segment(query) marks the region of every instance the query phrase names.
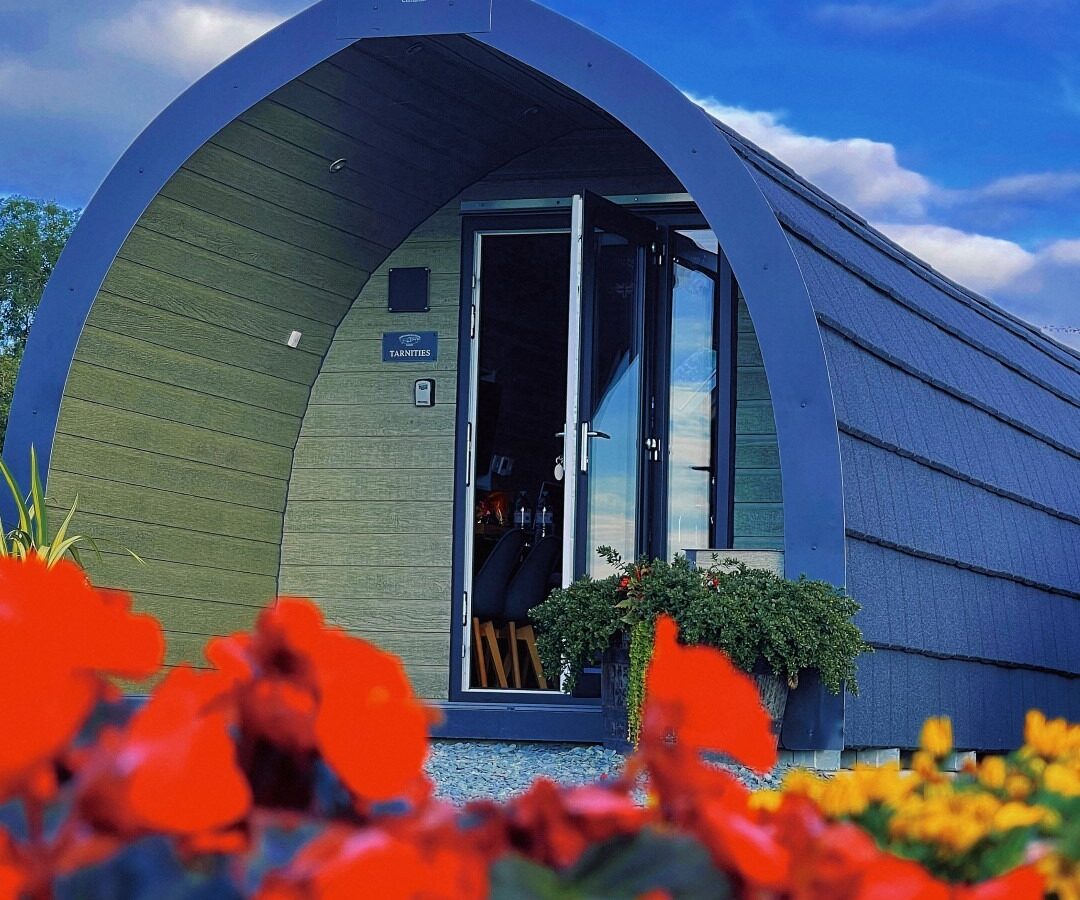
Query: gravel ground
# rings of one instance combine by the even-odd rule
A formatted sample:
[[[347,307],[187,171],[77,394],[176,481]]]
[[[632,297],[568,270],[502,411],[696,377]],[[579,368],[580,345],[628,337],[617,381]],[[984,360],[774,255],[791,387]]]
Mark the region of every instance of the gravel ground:
[[[510,743],[483,741],[433,741],[427,770],[437,786],[437,796],[458,806],[470,800],[484,798],[503,800],[526,789],[533,779],[542,775],[563,784],[578,784],[596,781],[603,775],[614,776],[621,771],[624,759],[621,754],[597,746],[551,743]],[[727,766],[731,771],[752,789],[778,786],[782,774],[780,770],[761,777],[740,766]]]

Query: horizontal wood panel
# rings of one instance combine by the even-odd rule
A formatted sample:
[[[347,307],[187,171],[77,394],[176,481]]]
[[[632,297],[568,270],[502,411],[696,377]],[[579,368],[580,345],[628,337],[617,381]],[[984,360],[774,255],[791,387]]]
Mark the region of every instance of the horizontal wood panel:
[[[765,400],[748,400],[738,402],[736,408],[736,430],[739,435],[770,435],[776,432],[771,401]]]
[[[400,657],[404,662],[423,666],[442,665],[445,669],[450,653],[450,640],[449,631],[444,633],[420,632],[409,629],[407,622],[401,621],[397,630],[379,632],[362,629],[349,632],[354,636],[361,638],[388,652]]]
[[[737,469],[735,475],[735,502],[782,502],[782,488],[780,470],[741,470]]]
[[[401,239],[408,231],[407,224],[385,219],[377,210],[278,170],[212,142],[206,144],[185,163],[185,168],[253,195],[265,198],[269,201],[319,222],[362,238],[378,235],[380,243],[390,244]]]
[[[149,305],[105,292],[98,293],[87,325],[185,354],[197,361],[210,360],[228,364],[239,372],[255,372],[303,385],[305,392],[319,371],[319,357],[310,352],[289,348],[285,339],[273,342],[224,327],[181,316]]]
[[[387,221],[388,233],[407,233],[408,224],[426,217],[431,212],[430,202],[411,197],[395,189],[392,184],[366,178],[362,171],[353,171],[348,165],[341,171],[330,173],[329,166],[337,157],[320,155],[256,128],[241,120],[236,120],[213,138],[214,143],[272,168],[347,199],[352,199],[380,213]],[[407,147],[396,145],[393,152],[407,152]],[[380,243],[390,243],[386,235],[380,235]],[[294,82],[285,89],[292,90],[298,83]]]
[[[67,397],[106,404],[112,408],[140,414],[168,422],[196,426],[224,435],[230,435],[262,442],[266,447],[290,448],[295,444],[301,423],[301,417],[219,398],[186,388],[182,388],[76,360],[72,363],[65,391]]]
[[[181,275],[174,275],[137,262],[119,258],[114,262],[104,283],[104,289],[113,294],[183,317],[185,322],[194,320],[265,340],[274,345],[285,345],[292,330],[300,330],[305,334],[298,351],[321,358],[334,336],[333,324],[299,315],[293,310],[284,310],[194,282]],[[90,317],[93,322],[97,305],[96,301]]]
[[[346,159],[360,172],[407,199],[407,205],[442,195],[446,189],[433,168],[403,167],[404,159],[395,144],[393,152],[378,144],[373,132],[367,131],[351,120],[356,111],[336,98],[323,96],[301,84],[282,89],[274,98],[258,104],[243,114],[243,120],[254,127],[315,153],[329,160]],[[298,112],[301,95],[312,103]]]
[[[449,502],[437,503],[418,503],[395,499],[391,501],[362,503],[338,501],[290,501],[285,519],[284,532],[289,533],[337,533],[343,536],[342,543],[351,543],[348,535],[365,534],[386,535],[397,534],[414,536],[419,530],[428,535],[434,531],[452,532],[453,504]]]
[[[734,520],[735,524],[734,533],[736,537],[765,537],[774,536],[783,537],[783,504],[755,503],[736,503],[734,511]]]
[[[448,663],[430,665],[408,659],[403,659],[406,671],[414,692],[418,698],[430,700],[445,700],[448,695],[449,671]]]
[[[441,239],[433,239],[421,242],[409,242],[378,269],[365,284],[352,309],[357,310],[369,307],[375,307],[387,312],[389,289],[389,270],[395,268],[406,268],[412,265],[432,269],[429,278],[429,297],[431,310],[458,306],[461,292],[460,269],[460,242]],[[403,314],[393,313],[391,321]]]
[[[449,635],[451,622],[451,602],[448,594],[442,597],[393,599],[365,599],[312,597],[324,613],[328,621],[347,629],[361,631],[384,632],[404,628],[412,632],[428,632]]]
[[[272,273],[327,293],[349,299],[366,278],[371,269],[361,270],[307,249],[266,235],[249,227],[238,225],[213,213],[197,209],[159,194],[139,219],[140,226],[256,269]]]
[[[772,400],[764,368],[740,367],[737,371],[736,381],[737,385],[737,397],[739,401],[758,400]]]
[[[422,599],[428,602],[432,597],[451,596],[451,573],[449,556],[441,566],[406,565],[399,567],[373,567],[375,563],[368,552],[364,558],[354,553],[355,565],[333,566],[289,563],[290,559],[312,560],[311,556],[301,557],[285,553],[281,570],[279,590],[282,595],[347,598],[353,596],[369,600],[385,600]]]
[[[276,595],[276,579],[271,575],[261,575],[148,559],[143,565],[126,555],[102,552],[100,556],[89,553],[84,560],[92,581],[97,585],[125,590],[132,592],[262,607]]]
[[[379,374],[395,371],[432,370],[450,373],[451,397],[457,385],[453,376],[457,372],[458,352],[457,333],[440,333],[439,337],[438,358],[436,362],[424,361],[413,363],[385,363],[382,354],[383,343],[380,335],[364,340],[346,340],[336,341],[322,368],[323,373],[375,373]],[[390,321],[389,326],[395,325]]]
[[[64,396],[58,427],[58,432],[97,440],[106,435],[110,443],[125,447],[143,450],[255,474],[287,479],[292,457],[291,451],[287,448],[165,420],[87,401],[71,396]]]
[[[345,501],[375,501],[390,500],[413,501],[448,501],[453,499],[454,473],[451,468],[436,470],[393,468],[367,468],[363,469],[295,469],[289,486],[289,502],[326,500]]]
[[[140,593],[133,595],[134,607],[137,611],[153,615],[162,625],[164,629],[181,632],[197,638],[204,644],[212,636],[228,635],[238,631],[251,629],[260,611],[260,607],[220,602],[212,602],[188,598]]]
[[[302,416],[310,392],[307,385],[175,350],[88,324],[84,329],[75,356],[77,360],[137,377],[144,378],[270,411],[291,411],[293,419]]]
[[[775,535],[767,537],[750,537],[736,536],[733,543],[736,549],[759,550],[784,550],[784,540],[783,535]]]
[[[469,134],[451,121],[445,121],[431,115],[424,109],[395,102],[355,75],[331,62],[307,72],[300,80],[326,93],[344,100],[355,110],[351,118],[364,128],[365,133],[371,133],[370,123],[379,123],[384,133],[379,143],[384,146],[410,145],[413,149],[413,160],[421,169],[426,165],[445,165],[463,173],[471,171],[479,161],[491,158],[495,147],[476,134]],[[391,144],[381,143],[389,137]]]
[[[740,335],[737,344],[737,365],[740,367],[760,367],[764,365],[762,355],[758,343],[754,337],[750,335]]]
[[[222,468],[212,465],[124,447],[66,434],[57,435],[50,462],[51,470],[95,476],[108,475],[110,480],[280,512],[285,506],[286,481]]]
[[[390,572],[393,567],[425,567],[448,566],[452,563],[453,536],[449,530],[442,534],[433,533],[341,534],[334,536],[313,532],[285,532],[282,536],[282,558],[288,560],[308,560],[310,569],[327,568],[352,568],[354,563],[365,564],[382,573]],[[411,576],[406,570],[395,574],[399,578],[408,580]]]
[[[356,373],[324,372],[318,379],[312,389],[311,404],[332,404],[336,405],[374,403],[414,403],[414,388],[417,378],[425,375],[438,376],[438,371],[430,368],[399,371],[396,364],[387,364],[384,371],[376,373]],[[436,402],[453,403],[456,395],[456,379],[444,375],[438,380]]]
[[[213,535],[226,535],[264,542],[275,547],[279,539],[282,519],[279,512],[149,488],[85,475],[75,475],[57,470],[51,474],[48,485],[49,502],[59,507],[70,508],[77,495],[79,509],[86,513]]]
[[[351,97],[338,95],[338,91],[348,91],[341,83],[346,76],[341,70],[328,67],[319,67],[282,87],[269,96],[272,102],[319,122],[370,148],[369,153],[381,154],[388,158],[398,156],[400,167],[396,178],[388,177],[387,181],[407,183],[408,177],[414,173],[429,179],[431,171],[444,171],[463,183],[475,178],[472,167],[428,141],[421,139],[405,139],[405,133],[400,127],[396,110],[388,116],[380,116],[361,106],[368,88],[353,81],[353,89],[361,94],[359,102],[350,102]]]
[[[302,436],[342,436],[373,435],[386,436],[445,435],[454,436],[457,412],[452,397],[446,402],[442,393],[451,389],[445,385],[449,378],[436,384],[436,407],[419,408],[401,403],[373,403],[361,405],[333,404],[311,404],[303,421]]]
[[[142,264],[193,282],[307,319],[312,319],[334,326],[349,306],[346,298],[281,276],[136,225],[121,249],[120,255],[129,261]],[[358,277],[357,290],[364,283]]]
[[[162,189],[162,195],[192,207],[204,210],[233,223],[338,262],[348,271],[360,270],[371,271],[380,264],[391,249],[376,242],[307,217],[264,195],[254,195],[186,169],[180,169]]]
[[[254,540],[236,536],[197,531],[155,523],[134,521],[116,516],[77,512],[68,530],[69,535],[83,534],[91,538],[104,550],[130,550],[142,558],[237,570],[254,574],[276,573],[279,564],[280,550],[278,542]],[[63,521],[69,507],[50,506],[51,525],[55,528]]]
[[[745,435],[741,434],[736,437],[735,457],[736,469],[779,469],[779,454],[775,435]]]
[[[305,437],[299,439],[295,452],[294,469],[313,468],[344,468],[365,469],[369,467],[419,469],[451,469],[454,461],[454,439],[449,436],[440,438],[364,437]]]
[[[438,331],[442,335],[456,335],[459,318],[459,309],[451,306],[435,308],[426,313],[400,313],[388,314],[385,308],[354,306],[342,322],[338,330],[335,340],[345,340],[381,338],[381,334],[386,331]]]

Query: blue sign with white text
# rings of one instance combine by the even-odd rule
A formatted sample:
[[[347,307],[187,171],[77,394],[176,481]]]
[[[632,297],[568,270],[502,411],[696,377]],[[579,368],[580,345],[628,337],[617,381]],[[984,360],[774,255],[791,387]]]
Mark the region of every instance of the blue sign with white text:
[[[383,362],[398,363],[418,363],[435,362],[438,358],[438,333],[434,331],[425,331],[421,332],[392,332],[383,334]]]

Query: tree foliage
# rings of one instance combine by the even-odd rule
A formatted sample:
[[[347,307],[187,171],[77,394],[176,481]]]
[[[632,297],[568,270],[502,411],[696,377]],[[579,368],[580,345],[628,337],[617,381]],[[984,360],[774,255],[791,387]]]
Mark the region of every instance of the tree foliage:
[[[18,369],[33,320],[42,294],[59,256],[76,223],[79,213],[56,204],[18,196],[10,196],[0,200],[0,434],[5,432]]]

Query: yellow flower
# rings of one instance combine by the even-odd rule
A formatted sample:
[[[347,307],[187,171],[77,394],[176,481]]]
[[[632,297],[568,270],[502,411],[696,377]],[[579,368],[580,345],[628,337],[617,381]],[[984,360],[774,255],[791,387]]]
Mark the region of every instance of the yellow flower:
[[[823,789],[824,783],[818,776],[809,771],[801,769],[793,769],[785,775],[782,788],[785,793],[808,798],[816,803],[820,797]]]
[[[824,785],[824,789],[817,803],[822,812],[833,818],[841,818],[847,816],[856,816],[865,811],[869,804],[868,798],[860,783],[849,773],[840,773]]]
[[[1025,799],[1033,792],[1033,786],[1030,780],[1024,776],[1017,773],[1007,776],[1004,788],[1008,797],[1015,800]]]
[[[1025,724],[1025,749],[1033,753],[1048,759],[1063,759],[1067,757],[1080,757],[1080,724],[1071,725],[1063,718],[1048,720],[1041,711],[1032,710],[1027,713]]]
[[[920,739],[920,747],[934,758],[942,758],[952,750],[953,740],[951,721],[948,717],[933,717],[926,720],[923,727]]]
[[[1072,862],[1066,859],[1061,854],[1051,853],[1038,862],[1038,868],[1046,881],[1046,892],[1048,896],[1055,896],[1060,900],[1080,900],[1080,862]]]
[[[760,790],[752,793],[749,798],[748,805],[751,810],[757,810],[771,813],[775,813],[781,806],[783,799],[783,795],[780,791],[772,790]]]
[[[1004,758],[997,756],[989,756],[981,760],[978,770],[978,780],[984,786],[992,790],[1001,790],[1005,784],[1007,773],[1007,768]]]
[[[994,831],[1006,831],[1016,828],[1026,827],[1045,821],[1045,811],[1039,807],[1017,802],[1009,802],[1000,807],[993,816],[992,827]]]
[[[1046,767],[1043,776],[1043,786],[1047,790],[1062,796],[1071,797],[1080,796],[1080,766],[1069,767],[1061,763],[1052,763]]]
[[[912,759],[912,768],[916,775],[928,783],[932,783],[940,781],[944,778],[938,767],[935,757],[929,751],[921,750],[914,753]]]

